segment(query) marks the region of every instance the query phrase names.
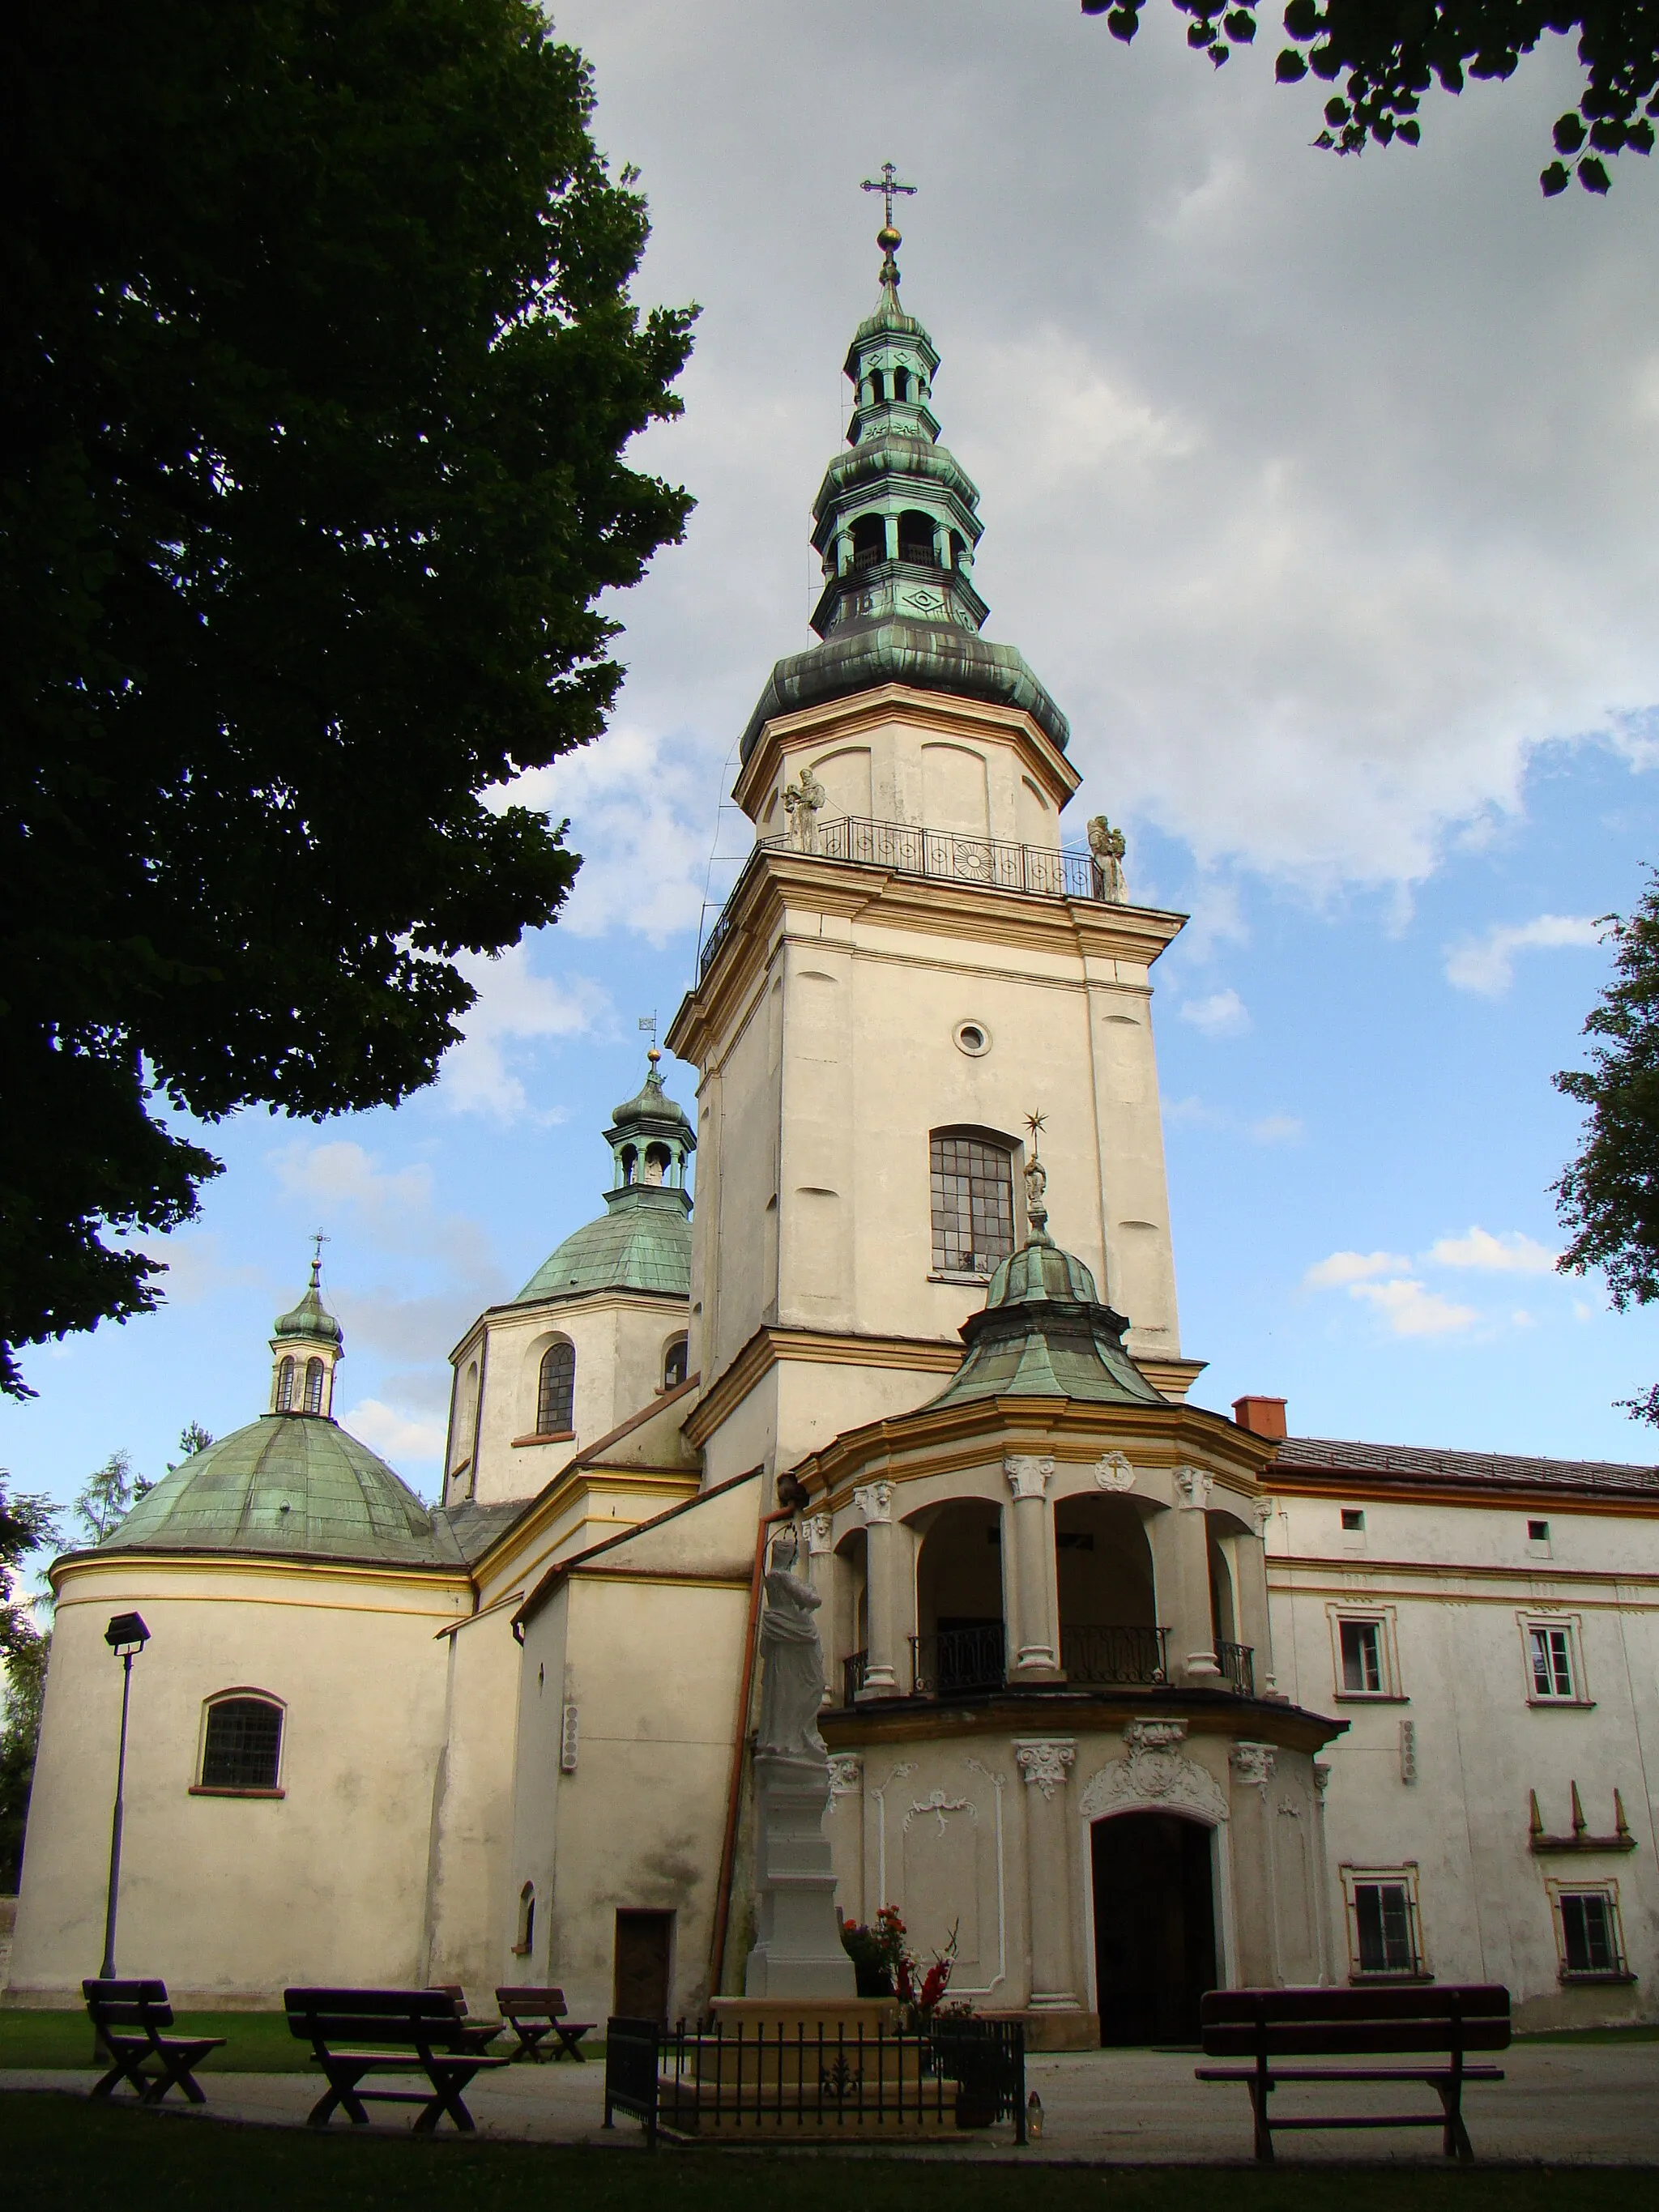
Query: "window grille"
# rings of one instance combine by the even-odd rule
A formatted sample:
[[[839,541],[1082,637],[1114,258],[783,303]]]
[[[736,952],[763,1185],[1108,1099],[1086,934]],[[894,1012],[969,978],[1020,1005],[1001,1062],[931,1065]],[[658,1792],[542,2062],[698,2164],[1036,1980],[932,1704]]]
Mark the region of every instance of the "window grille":
[[[1537,1700],[1573,1700],[1577,1698],[1570,1629],[1565,1625],[1558,1626],[1533,1626],[1528,1632],[1534,1698]]]
[[[292,1357],[285,1357],[279,1365],[276,1400],[276,1411],[288,1412],[293,1409],[295,1396],[295,1363]]]
[[[1606,1890],[1561,1893],[1558,1896],[1561,1925],[1563,1973],[1569,1975],[1621,1975],[1625,1970],[1614,1897]]]
[[[210,1706],[207,1712],[200,1785],[205,1789],[276,1790],[280,1761],[283,1716],[281,1706],[261,1698],[225,1698]]]
[[[575,1348],[567,1340],[559,1340],[551,1345],[541,1360],[536,1434],[544,1436],[568,1433],[574,1430],[574,1384],[575,1367]]]
[[[988,1275],[1013,1251],[1012,1161],[1008,1148],[973,1137],[936,1133],[930,1140],[933,1266],[936,1273]]]
[[[1385,1686],[1382,1656],[1382,1625],[1380,1621],[1342,1620],[1340,1625],[1343,1691],[1351,1695],[1382,1694]]]
[[[325,1368],[322,1359],[314,1358],[307,1362],[304,1405],[306,1413],[315,1414],[322,1413]]]
[[[1363,1973],[1413,1973],[1420,1970],[1410,1889],[1404,1881],[1356,1881],[1353,1889],[1358,1971]]]

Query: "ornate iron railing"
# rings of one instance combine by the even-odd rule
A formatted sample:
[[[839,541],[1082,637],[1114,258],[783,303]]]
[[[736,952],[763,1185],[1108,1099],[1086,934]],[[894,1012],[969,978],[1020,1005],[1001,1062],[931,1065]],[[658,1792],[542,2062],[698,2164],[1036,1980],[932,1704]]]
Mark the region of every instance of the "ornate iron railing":
[[[1081,1684],[1158,1686],[1167,1682],[1167,1630],[1161,1627],[1078,1625],[1060,1628],[1060,1662],[1068,1680]]]
[[[800,844],[793,835],[761,839],[757,849],[793,852],[899,874],[1057,899],[1103,900],[1104,887],[1091,855],[866,817],[842,817],[815,823],[810,845]],[[707,974],[732,927],[738,901],[734,888],[702,946],[698,965],[699,982]]]
[[[1016,2143],[1025,2142],[1027,2113],[1023,2023],[957,2018],[893,2027],[882,2024],[808,2030],[804,2026],[717,2018],[665,2031],[653,2021],[612,2017],[606,2026],[604,2127],[611,2128],[617,2111],[641,2120],[653,2148],[659,2129],[682,2137],[870,2136],[933,2133],[1012,2122]]]
[[[865,1686],[868,1657],[867,1650],[861,1650],[842,1658],[842,1705],[849,1708],[854,1704],[858,1693]]]
[[[914,1691],[919,1696],[948,1694],[957,1691],[1002,1687],[1006,1679],[1004,1627],[999,1625],[940,1632],[910,1638]]]
[[[1254,1697],[1253,1647],[1218,1640],[1215,1647],[1217,1661],[1224,1678],[1230,1687],[1241,1696]]]

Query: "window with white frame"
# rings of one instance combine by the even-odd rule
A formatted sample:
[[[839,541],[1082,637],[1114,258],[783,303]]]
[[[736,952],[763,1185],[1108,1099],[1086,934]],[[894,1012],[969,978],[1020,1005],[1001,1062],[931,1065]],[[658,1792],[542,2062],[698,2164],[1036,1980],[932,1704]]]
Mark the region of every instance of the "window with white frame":
[[[1586,1698],[1576,1619],[1568,1615],[1523,1619],[1522,1625],[1525,1651],[1528,1700],[1534,1704],[1584,1704]]]
[[[1328,1610],[1332,1630],[1336,1696],[1340,1698],[1402,1702],[1393,1608],[1362,1608],[1333,1606]]]
[[[1341,1869],[1346,1909],[1351,1979],[1378,1978],[1425,1978],[1427,1972],[1421,1936],[1415,1863],[1395,1868],[1366,1869],[1346,1866]]]
[[[1559,1975],[1564,1981],[1631,1979],[1624,1954],[1616,1881],[1602,1883],[1549,1882],[1555,1918]]]

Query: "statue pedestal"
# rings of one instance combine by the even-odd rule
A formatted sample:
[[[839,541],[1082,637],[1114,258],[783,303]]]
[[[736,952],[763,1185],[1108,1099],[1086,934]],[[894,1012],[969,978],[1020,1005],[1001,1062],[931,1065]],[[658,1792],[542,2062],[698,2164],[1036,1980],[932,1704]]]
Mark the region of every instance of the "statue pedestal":
[[[758,1750],[754,1756],[757,1812],[757,1936],[745,1965],[744,1993],[748,1999],[854,2001],[857,1984],[852,1962],[842,1945],[835,1906],[836,1881],[823,1825],[830,1795],[827,1758]]]

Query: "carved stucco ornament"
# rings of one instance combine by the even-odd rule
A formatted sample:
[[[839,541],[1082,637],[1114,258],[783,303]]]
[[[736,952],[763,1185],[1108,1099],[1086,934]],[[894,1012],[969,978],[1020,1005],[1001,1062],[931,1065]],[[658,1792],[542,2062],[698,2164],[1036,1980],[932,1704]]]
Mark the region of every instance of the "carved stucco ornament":
[[[1185,1722],[1131,1721],[1124,1729],[1127,1755],[1103,1767],[1091,1779],[1081,1796],[1080,1811],[1090,1820],[1131,1811],[1154,1810],[1188,1814],[1212,1826],[1226,1822],[1230,1815],[1225,1794],[1212,1776],[1184,1754],[1180,1747],[1187,1735]]]
[[[1214,1479],[1206,1470],[1183,1465],[1174,1471],[1175,1506],[1179,1510],[1205,1510],[1208,1507]]]
[[[1136,1480],[1135,1470],[1125,1454],[1120,1451],[1113,1451],[1103,1455],[1094,1468],[1094,1480],[1098,1488],[1109,1492],[1125,1492],[1133,1488]]]
[[[860,1756],[854,1754],[832,1754],[829,1760],[830,1786],[831,1797],[857,1795],[862,1787],[863,1761]]]
[[[1255,1741],[1238,1741],[1229,1756],[1234,1773],[1242,1785],[1259,1787],[1265,1790],[1276,1769],[1276,1747],[1270,1744]]]
[[[1033,1741],[1016,1743],[1015,1761],[1026,1784],[1040,1790],[1045,1800],[1051,1800],[1057,1787],[1063,1787],[1077,1755],[1073,1743],[1055,1741]]]
[[[820,1556],[829,1553],[831,1547],[832,1522],[830,1515],[822,1514],[808,1517],[803,1523],[810,1556]]]
[[[854,1505],[866,1524],[885,1523],[890,1521],[894,1485],[889,1480],[878,1480],[854,1489],[853,1498]]]
[[[1044,1497],[1054,1473],[1054,1462],[1051,1455],[1008,1454],[1004,1458],[1004,1471],[1016,1500]]]

